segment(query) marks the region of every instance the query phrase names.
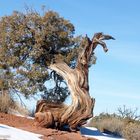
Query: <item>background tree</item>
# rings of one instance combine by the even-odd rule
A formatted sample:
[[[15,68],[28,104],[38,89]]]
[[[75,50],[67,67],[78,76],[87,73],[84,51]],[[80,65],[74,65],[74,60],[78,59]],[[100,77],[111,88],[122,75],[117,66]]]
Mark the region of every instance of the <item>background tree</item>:
[[[77,57],[77,53],[81,40],[79,37],[74,37],[74,32],[75,30],[73,24],[58,15],[58,13],[51,11],[46,12],[43,16],[36,12],[32,10],[26,12],[26,14],[15,11],[12,15],[8,16],[1,17],[0,22],[0,83],[0,91],[4,90],[10,93],[21,93],[28,97],[31,95],[35,94],[40,91],[45,99],[46,98],[51,101],[58,102],[63,102],[69,93],[65,82],[62,77],[56,74],[56,72],[49,70],[48,67],[51,63],[62,61],[66,62],[70,67],[75,67],[75,61]],[[51,79],[55,80],[54,81],[54,86],[51,88],[47,86],[46,81]]]

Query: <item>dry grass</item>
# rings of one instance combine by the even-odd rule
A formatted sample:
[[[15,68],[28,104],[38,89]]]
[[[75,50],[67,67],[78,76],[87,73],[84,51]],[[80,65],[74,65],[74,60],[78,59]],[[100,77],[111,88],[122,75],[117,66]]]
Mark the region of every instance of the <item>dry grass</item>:
[[[122,131],[124,126],[124,122],[119,118],[114,116],[115,115],[110,115],[106,114],[108,115],[103,115],[102,117],[102,115],[99,117],[93,118],[89,125],[92,126],[96,127],[97,128],[102,132],[107,132],[116,136],[120,136],[121,138],[122,134]]]
[[[123,137],[128,140],[140,140],[140,124],[135,122],[136,123],[130,123],[127,125],[126,126],[123,130]]]
[[[0,94],[0,112],[7,113],[16,114],[27,115],[28,114],[28,110],[24,107],[20,105],[20,104],[13,100],[13,98],[8,94]]]
[[[8,113],[9,108],[15,108],[15,104],[13,100],[9,95],[10,94],[2,94],[1,92],[0,97],[0,112]]]
[[[114,114],[103,113],[98,116],[94,117],[89,124],[89,126],[93,126],[97,128],[101,131],[103,132],[107,132],[114,135],[123,137],[128,140],[140,140],[140,121],[138,120],[133,120],[135,119],[128,117],[130,118],[125,118],[117,115],[115,114]]]

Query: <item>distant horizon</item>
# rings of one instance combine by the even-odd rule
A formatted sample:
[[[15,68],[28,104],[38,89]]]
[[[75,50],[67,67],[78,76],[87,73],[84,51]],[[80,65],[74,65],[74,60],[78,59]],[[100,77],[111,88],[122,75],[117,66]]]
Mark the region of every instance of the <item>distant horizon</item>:
[[[58,2],[54,0],[43,0],[37,1],[29,0],[31,1],[24,0],[20,1],[14,0],[11,1],[9,0],[0,2],[0,7],[1,11],[0,13],[0,17],[11,14],[15,10],[23,12],[25,11],[25,4],[34,8],[39,12],[41,12],[41,6],[46,4],[46,10],[53,10],[57,12],[66,19],[71,21],[75,27],[75,35],[81,35],[85,36],[86,34],[91,37],[97,32],[103,32],[111,35],[117,40],[110,41],[106,41],[107,46],[109,51],[105,54],[100,46],[96,49],[95,54],[97,58],[97,63],[90,68],[89,73],[90,95],[96,99],[94,111],[93,111],[95,115],[104,112],[116,112],[118,107],[122,107],[124,105],[129,108],[135,109],[136,107],[140,110],[140,72],[140,41],[139,37],[140,31],[140,11],[139,4],[140,6],[140,1],[136,0],[132,2],[126,1],[127,0],[121,1],[122,0],[114,1],[108,0],[104,1],[102,0],[96,1],[89,0],[88,2],[83,0],[79,0],[75,1],[74,0],[68,1],[62,0]]]

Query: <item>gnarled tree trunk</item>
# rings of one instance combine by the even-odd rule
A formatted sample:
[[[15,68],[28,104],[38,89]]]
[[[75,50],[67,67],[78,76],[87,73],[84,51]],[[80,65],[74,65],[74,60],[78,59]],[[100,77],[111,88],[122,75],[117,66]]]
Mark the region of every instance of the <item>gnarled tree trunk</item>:
[[[91,98],[89,93],[88,74],[88,67],[90,59],[93,54],[94,50],[99,43],[103,48],[105,52],[108,50],[105,43],[104,44],[103,40],[114,39],[114,38],[108,35],[104,35],[103,33],[96,33],[91,40],[87,37],[86,38],[87,42],[81,53],[79,53],[77,64],[75,68],[75,69],[70,68],[67,64],[63,62],[51,64],[49,68],[55,71],[64,78],[67,84],[71,94],[72,100],[72,104],[68,106],[67,106],[63,104],[58,105],[47,103],[43,100],[39,101],[37,104],[35,117],[38,123],[38,125],[49,127],[62,127],[63,125],[67,125],[69,126],[71,130],[76,129],[77,129],[77,127],[82,125],[86,123],[87,120],[93,116],[93,110],[95,102],[95,99]]]

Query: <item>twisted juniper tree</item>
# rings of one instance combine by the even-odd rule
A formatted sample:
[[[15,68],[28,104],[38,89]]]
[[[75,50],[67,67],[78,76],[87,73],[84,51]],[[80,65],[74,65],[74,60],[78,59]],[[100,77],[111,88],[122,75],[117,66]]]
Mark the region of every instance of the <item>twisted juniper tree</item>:
[[[43,125],[47,127],[53,126],[62,128],[61,127],[64,125],[68,125],[69,126],[71,130],[75,129],[79,126],[85,124],[88,119],[92,117],[93,113],[94,103],[95,105],[95,99],[91,98],[89,92],[88,75],[89,63],[91,59],[94,54],[94,51],[97,46],[97,45],[101,45],[106,53],[108,50],[105,43],[103,40],[115,39],[113,37],[109,35],[105,35],[102,33],[96,33],[91,40],[87,37],[85,38],[86,42],[84,47],[80,53],[79,53],[77,61],[76,66],[74,69],[70,68],[65,62],[58,62],[51,64],[50,64],[49,68],[55,71],[64,78],[68,86],[72,99],[72,104],[68,106],[64,105],[64,104],[59,105],[51,104],[46,103],[44,100],[38,102],[36,112],[36,119],[39,125]]]

